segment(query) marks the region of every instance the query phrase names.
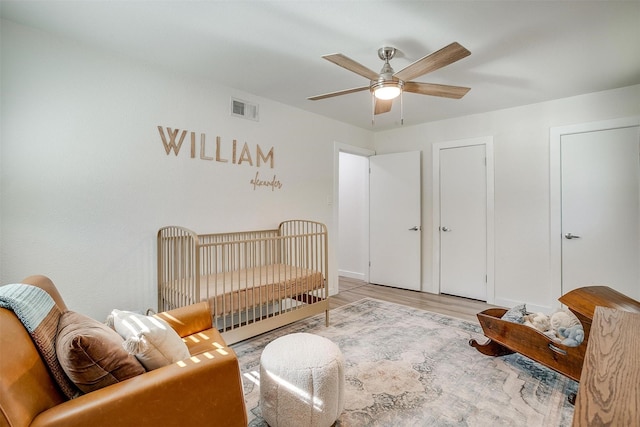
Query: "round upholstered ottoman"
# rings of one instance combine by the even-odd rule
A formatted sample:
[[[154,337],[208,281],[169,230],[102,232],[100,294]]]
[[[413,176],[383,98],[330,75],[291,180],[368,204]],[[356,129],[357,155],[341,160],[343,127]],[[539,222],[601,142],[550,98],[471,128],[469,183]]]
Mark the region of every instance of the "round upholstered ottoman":
[[[260,404],[263,419],[272,427],[284,427],[288,426],[303,427],[309,426],[328,427],[335,422],[344,409],[344,359],[338,346],[326,338],[306,333],[295,333],[278,338],[267,345],[263,351],[260,361]]]

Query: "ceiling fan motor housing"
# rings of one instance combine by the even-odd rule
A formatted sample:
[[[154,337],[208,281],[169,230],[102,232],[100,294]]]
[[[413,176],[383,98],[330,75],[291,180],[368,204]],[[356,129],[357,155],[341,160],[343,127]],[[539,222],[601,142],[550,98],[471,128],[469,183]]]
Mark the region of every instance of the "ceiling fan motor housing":
[[[397,80],[399,79],[392,77],[395,72],[394,70],[388,62],[385,62],[380,72],[380,76],[378,80],[382,79],[387,80],[393,80],[393,79]]]

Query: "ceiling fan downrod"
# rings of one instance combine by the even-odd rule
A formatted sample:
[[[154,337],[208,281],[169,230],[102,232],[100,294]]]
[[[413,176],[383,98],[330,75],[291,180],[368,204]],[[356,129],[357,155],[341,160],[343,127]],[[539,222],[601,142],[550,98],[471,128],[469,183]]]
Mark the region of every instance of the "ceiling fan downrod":
[[[378,51],[379,58],[385,61],[379,75],[377,82],[381,85],[386,82],[398,82],[401,89],[405,82],[393,77],[394,71],[389,62],[394,56],[396,52],[396,48],[390,47],[381,47]]]

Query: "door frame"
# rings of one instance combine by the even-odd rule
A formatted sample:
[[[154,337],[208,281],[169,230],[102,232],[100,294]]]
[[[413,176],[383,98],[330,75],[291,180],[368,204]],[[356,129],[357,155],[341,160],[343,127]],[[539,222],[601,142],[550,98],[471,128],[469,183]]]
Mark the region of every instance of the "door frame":
[[[479,145],[485,145],[486,167],[486,251],[486,267],[487,277],[486,296],[488,304],[494,304],[495,298],[494,255],[495,240],[494,231],[494,165],[493,136],[480,137],[436,143],[432,144],[432,180],[433,184],[432,191],[433,195],[432,212],[432,267],[433,293],[440,294],[440,235],[439,231],[440,221],[440,149],[457,148]]]
[[[339,161],[341,152],[347,153],[369,158],[377,153],[373,150],[334,141],[333,154],[333,192],[332,197],[328,198],[331,202],[333,206],[333,217],[334,229],[337,235],[340,229],[339,218],[339,186],[340,170]],[[331,239],[335,243],[330,245],[329,257],[330,265],[335,267],[329,269],[330,272],[329,289],[330,296],[339,292],[339,267],[338,257],[339,255],[338,238]],[[369,236],[367,232],[365,236],[365,244],[363,250],[365,251],[366,259],[369,259]],[[369,218],[368,199],[367,206],[366,216],[363,220],[367,230],[369,227]],[[367,268],[364,273],[364,279],[368,284],[369,280],[369,269]],[[367,173],[367,187],[369,178]]]
[[[562,296],[562,219],[561,180],[561,138],[565,135],[640,126],[640,115],[621,118],[554,127],[550,128],[549,146],[550,162],[550,233],[549,237],[550,247],[550,273],[552,300],[556,300]]]

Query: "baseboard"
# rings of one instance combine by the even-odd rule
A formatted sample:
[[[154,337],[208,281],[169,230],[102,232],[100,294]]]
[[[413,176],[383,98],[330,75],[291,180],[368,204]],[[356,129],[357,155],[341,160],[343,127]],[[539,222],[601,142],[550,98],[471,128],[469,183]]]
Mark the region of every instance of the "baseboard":
[[[339,277],[340,276],[346,277],[348,278],[360,280],[364,281],[365,279],[365,275],[364,273],[360,273],[343,270],[338,270]]]
[[[549,315],[557,309],[561,305],[558,303],[557,307],[544,306],[530,303],[525,303],[526,305],[527,312],[541,312]],[[494,305],[507,308],[511,308],[523,303],[521,301],[517,301],[509,299],[500,298],[496,298]]]

